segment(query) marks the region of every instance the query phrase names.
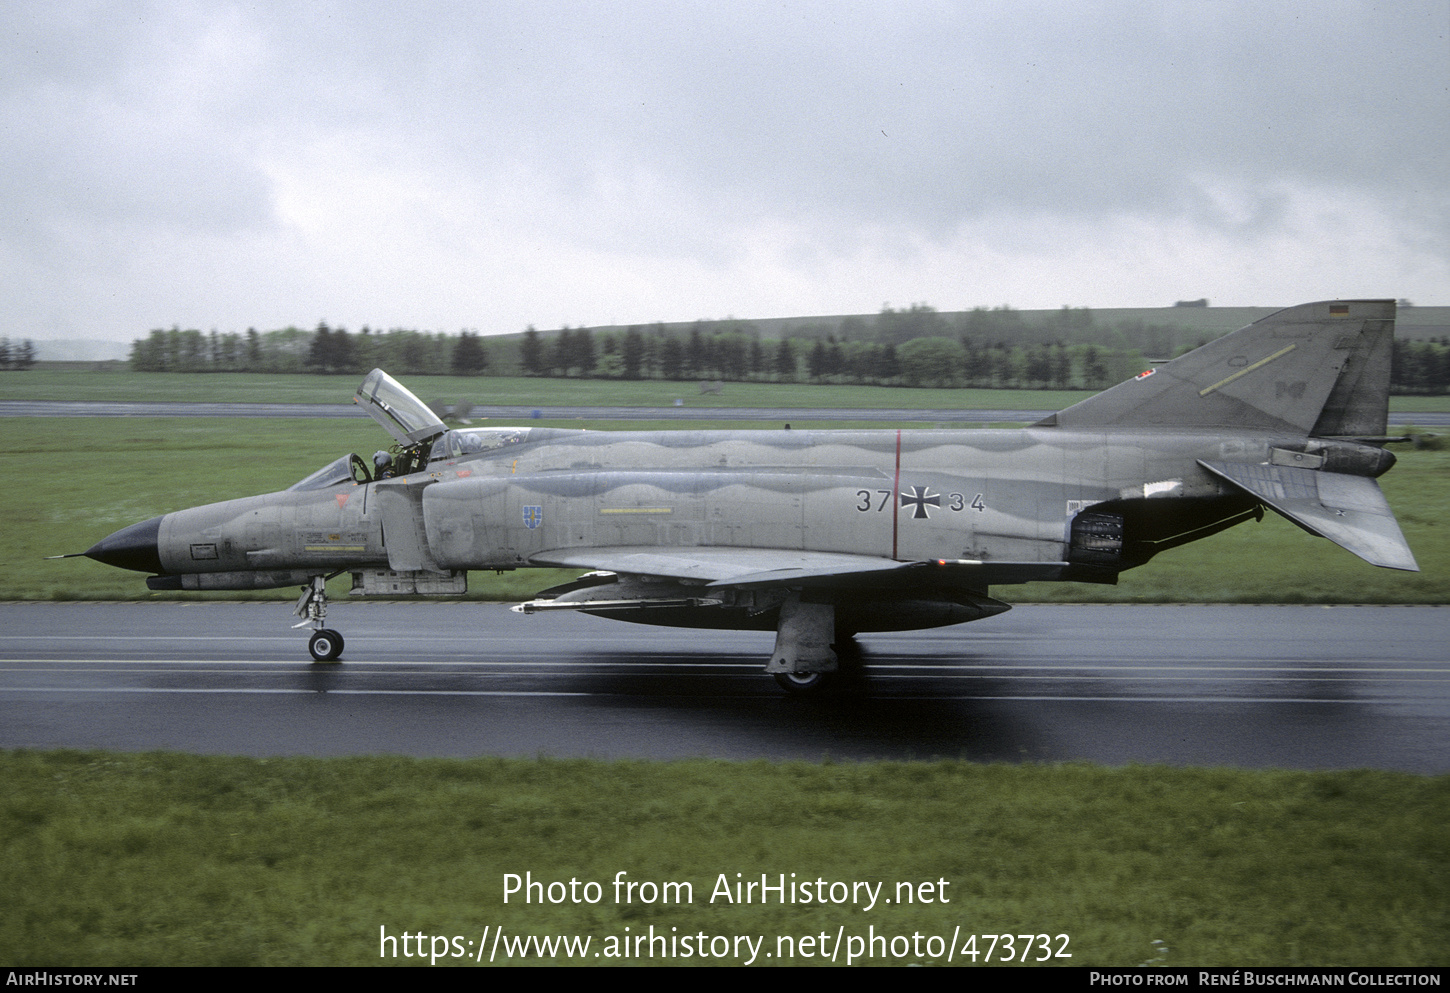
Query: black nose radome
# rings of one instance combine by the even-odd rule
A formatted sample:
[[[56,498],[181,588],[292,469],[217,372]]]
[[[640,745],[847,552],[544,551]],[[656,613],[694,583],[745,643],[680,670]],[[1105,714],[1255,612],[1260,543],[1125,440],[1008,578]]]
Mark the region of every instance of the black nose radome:
[[[124,528],[103,539],[84,553],[88,557],[100,562],[120,568],[151,573],[164,573],[159,557],[158,542],[159,530],[163,515]]]

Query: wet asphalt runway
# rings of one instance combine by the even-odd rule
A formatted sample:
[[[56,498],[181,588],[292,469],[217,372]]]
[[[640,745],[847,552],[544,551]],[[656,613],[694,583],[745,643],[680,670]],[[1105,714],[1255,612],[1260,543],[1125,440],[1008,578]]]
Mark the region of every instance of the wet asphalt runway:
[[[864,636],[866,676],[845,691],[820,699],[789,698],[760,669],[772,645],[770,634],[690,631],[639,626],[565,613],[524,617],[495,604],[343,602],[332,605],[328,621],[348,638],[343,665],[313,666],[284,603],[0,604],[0,747],[154,749],[253,755],[394,753],[424,756],[512,755],[838,759],[1078,760],[1314,769],[1368,767],[1424,773],[1450,772],[1450,608],[1196,607],[1025,606],[974,624],[938,630]]]

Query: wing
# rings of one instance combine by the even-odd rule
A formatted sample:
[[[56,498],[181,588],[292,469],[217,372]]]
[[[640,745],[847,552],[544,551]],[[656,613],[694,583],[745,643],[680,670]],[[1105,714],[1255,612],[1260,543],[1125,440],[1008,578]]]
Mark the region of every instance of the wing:
[[[785,549],[757,549],[708,546],[674,549],[629,546],[602,548],[568,548],[531,555],[530,565],[594,569],[621,574],[669,578],[709,586],[745,589],[770,587],[839,586],[902,587],[925,581],[959,580],[962,586],[981,586],[1058,578],[1066,562],[986,562],[971,560],[898,561],[881,557]]]
[[[711,585],[747,586],[815,582],[867,576],[909,568],[916,564],[869,556],[792,550],[707,547],[668,549],[642,547],[573,548],[535,554],[529,560],[534,565],[597,569],[622,574],[663,577]]]

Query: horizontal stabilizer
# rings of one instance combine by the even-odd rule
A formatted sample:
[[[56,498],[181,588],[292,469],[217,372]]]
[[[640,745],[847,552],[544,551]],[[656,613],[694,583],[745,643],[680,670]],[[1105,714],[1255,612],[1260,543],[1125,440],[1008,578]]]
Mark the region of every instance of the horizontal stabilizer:
[[[1266,464],[1224,463],[1199,460],[1201,466],[1259,499],[1269,507],[1311,533],[1328,538],[1373,565],[1408,571],[1420,571],[1381,489],[1373,478],[1303,468]]]

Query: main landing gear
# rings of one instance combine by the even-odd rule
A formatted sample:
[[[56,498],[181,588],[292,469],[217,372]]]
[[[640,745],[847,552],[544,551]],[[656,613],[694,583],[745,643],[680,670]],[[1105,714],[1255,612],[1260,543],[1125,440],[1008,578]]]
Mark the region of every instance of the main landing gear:
[[[822,692],[832,680],[833,673],[823,672],[789,672],[787,673],[775,673],[774,677],[779,686],[792,694],[805,695],[813,695]]]
[[[340,633],[324,626],[327,602],[325,586],[327,576],[313,576],[309,585],[303,588],[294,612],[302,621],[292,627],[297,628],[311,626],[314,630],[307,647],[315,662],[322,663],[336,662],[341,656],[344,646],[344,638]]]
[[[766,668],[781,688],[795,696],[815,696],[834,688],[846,688],[859,684],[862,668],[862,651],[853,631],[846,622],[839,622],[834,604],[802,602],[799,593],[791,593],[781,605],[775,649]]]
[[[856,693],[862,691],[864,676],[864,656],[862,647],[850,630],[838,629],[832,646],[837,658],[837,669],[833,671],[799,672],[778,672],[773,675],[778,685],[793,696],[811,697],[834,693]]]

